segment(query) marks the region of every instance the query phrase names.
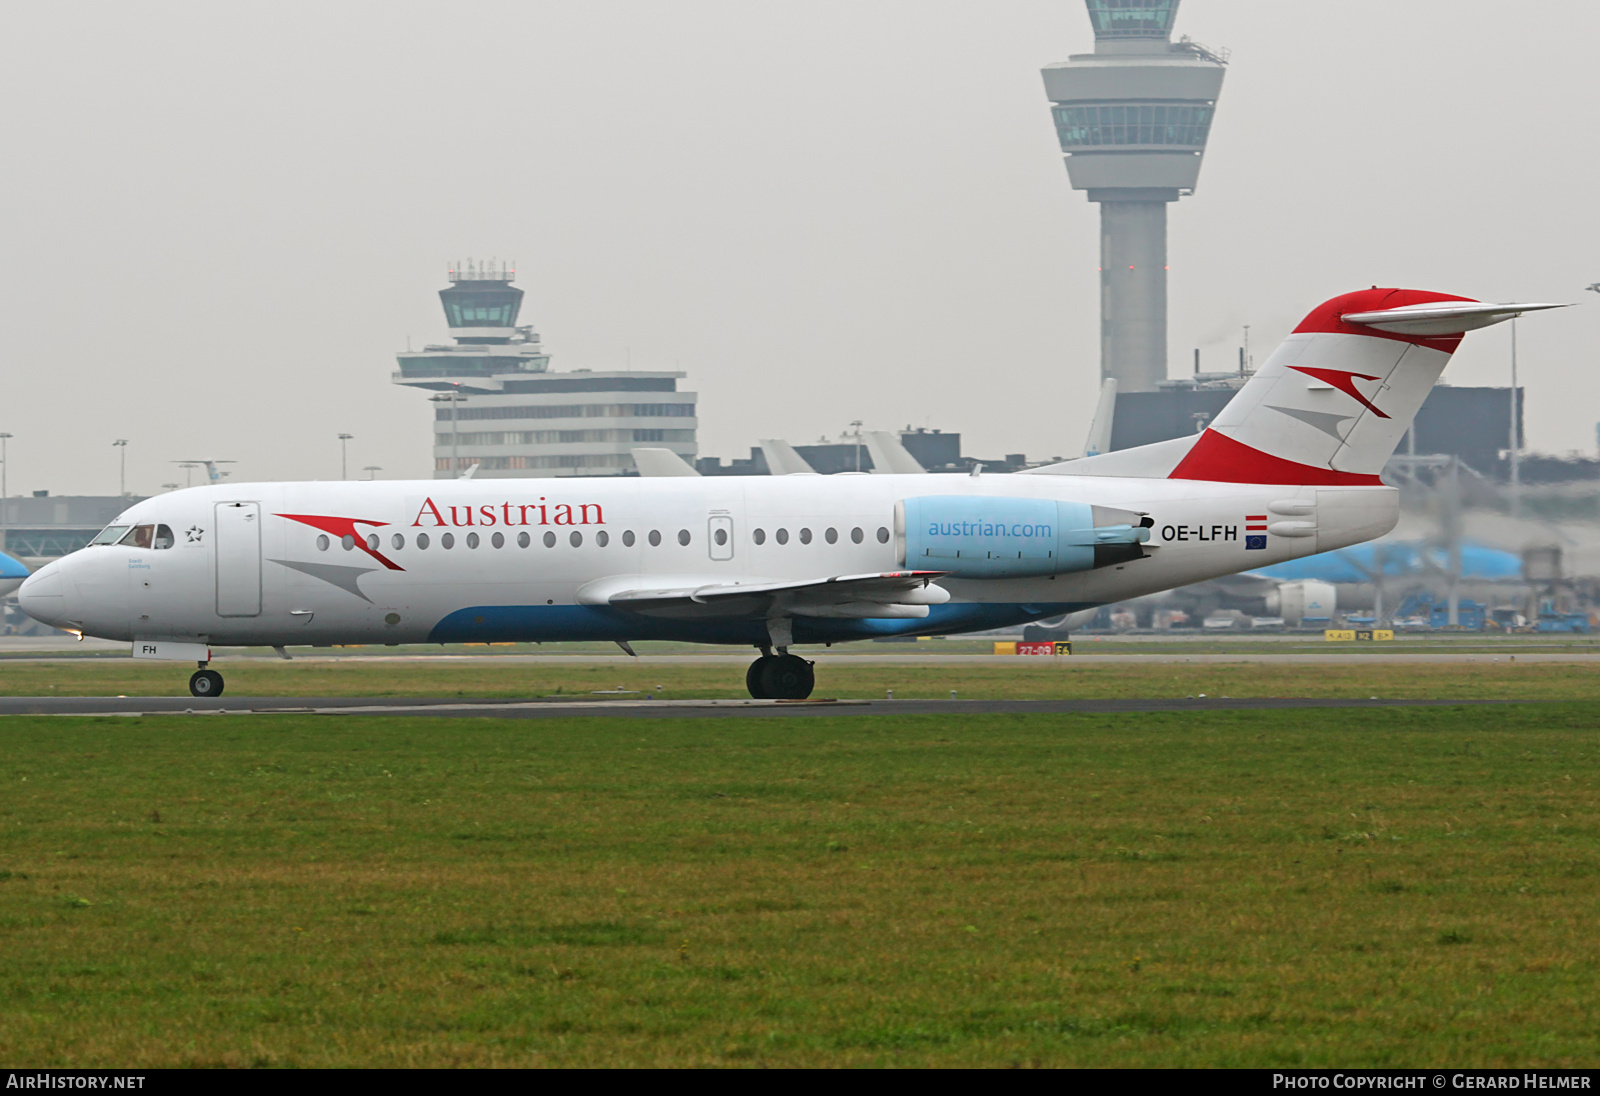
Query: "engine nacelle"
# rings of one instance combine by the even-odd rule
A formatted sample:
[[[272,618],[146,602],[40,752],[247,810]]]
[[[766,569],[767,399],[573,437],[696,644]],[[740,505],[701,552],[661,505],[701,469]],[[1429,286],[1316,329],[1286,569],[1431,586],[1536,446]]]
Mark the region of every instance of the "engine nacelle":
[[[1150,539],[1151,518],[1130,511],[1075,502],[983,496],[921,496],[896,503],[896,532],[902,566],[945,571],[964,578],[1004,578],[1080,572],[1144,557],[1141,545]]]

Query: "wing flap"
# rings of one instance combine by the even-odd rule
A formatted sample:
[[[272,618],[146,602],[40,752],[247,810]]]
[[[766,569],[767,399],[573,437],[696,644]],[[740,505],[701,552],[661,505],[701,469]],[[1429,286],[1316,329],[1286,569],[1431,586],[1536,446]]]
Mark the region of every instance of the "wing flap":
[[[947,602],[949,593],[932,582],[946,571],[906,571],[838,576],[814,580],[737,583],[724,581],[662,586],[617,584],[595,592],[580,600],[600,602],[642,615],[677,617],[734,617],[767,618],[777,615],[871,617],[876,607],[883,608],[882,616],[926,615],[926,606]]]

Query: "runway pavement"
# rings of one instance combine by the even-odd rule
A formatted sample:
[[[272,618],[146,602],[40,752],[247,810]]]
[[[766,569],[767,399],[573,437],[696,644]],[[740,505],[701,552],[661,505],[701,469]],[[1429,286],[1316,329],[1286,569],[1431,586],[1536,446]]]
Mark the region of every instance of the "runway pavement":
[[[876,715],[942,715],[1072,713],[1127,713],[1328,708],[1359,709],[1517,703],[1498,700],[1427,700],[1250,698],[986,700],[823,700],[796,701],[720,700],[464,700],[460,698],[397,698],[378,701],[368,698],[245,697],[202,700],[186,697],[0,697],[0,715],[94,716],[296,714],[470,717],[530,719],[580,716],[644,718],[770,717]]]

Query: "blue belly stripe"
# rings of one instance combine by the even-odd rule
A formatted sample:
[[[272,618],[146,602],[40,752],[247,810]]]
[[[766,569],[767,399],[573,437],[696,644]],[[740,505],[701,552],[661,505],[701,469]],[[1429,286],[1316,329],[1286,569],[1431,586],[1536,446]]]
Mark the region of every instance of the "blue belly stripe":
[[[427,640],[434,643],[663,640],[717,644],[759,645],[769,641],[764,620],[675,620],[647,617],[606,606],[472,606],[451,613],[436,623]],[[928,617],[914,620],[890,619],[847,620],[793,617],[793,635],[797,645],[868,639],[881,636],[948,634],[1012,626],[1091,607],[1088,603],[990,604],[964,603],[932,606]]]

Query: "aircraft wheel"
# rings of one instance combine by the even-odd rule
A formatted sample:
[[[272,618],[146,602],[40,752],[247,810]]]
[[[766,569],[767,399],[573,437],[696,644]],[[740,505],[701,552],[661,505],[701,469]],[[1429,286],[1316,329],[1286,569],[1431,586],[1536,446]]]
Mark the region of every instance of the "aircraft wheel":
[[[795,655],[782,655],[768,660],[759,670],[760,684],[768,699],[801,700],[808,698],[813,690],[815,682],[813,664]]]
[[[764,655],[753,662],[747,670],[746,679],[747,689],[753,699],[767,699],[771,698],[762,685],[762,674],[766,664],[774,660],[772,656]]]
[[[192,675],[189,685],[191,694],[198,698],[213,698],[221,696],[224,690],[224,680],[221,674],[215,671],[207,670],[199,670]]]

